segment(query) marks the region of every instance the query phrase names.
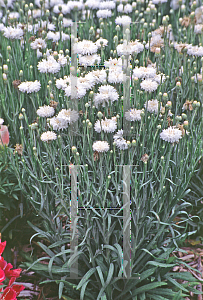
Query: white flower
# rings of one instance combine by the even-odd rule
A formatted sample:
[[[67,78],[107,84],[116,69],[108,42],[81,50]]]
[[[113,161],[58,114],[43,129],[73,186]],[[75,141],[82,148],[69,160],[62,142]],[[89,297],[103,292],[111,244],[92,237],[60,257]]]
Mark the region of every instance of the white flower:
[[[196,22],[197,24],[201,24],[203,21],[203,6],[199,7],[195,9],[195,14]]]
[[[179,141],[182,137],[182,131],[177,128],[171,127],[168,128],[163,130],[160,134],[160,138],[166,141],[171,143],[178,142],[179,142]]]
[[[107,74],[106,75],[106,70],[96,70],[91,72],[94,78],[96,84],[97,83],[101,83],[106,80]]]
[[[50,126],[52,126],[53,130],[59,130],[63,129],[61,130],[68,128],[68,123],[64,118],[52,117],[54,118],[50,118],[49,121]]]
[[[72,96],[76,96],[77,99],[80,99],[86,95],[86,90],[83,86],[79,85],[77,85],[76,88],[76,95],[72,95]],[[71,82],[67,88],[65,88],[65,94],[67,97],[71,97],[71,94],[74,93],[75,93],[75,88],[74,91],[71,87]]]
[[[41,28],[45,30],[46,31],[48,30],[46,29],[53,31],[55,31],[56,26],[55,25],[55,24],[48,22],[47,24],[47,21],[42,21],[42,20],[38,22],[39,28]]]
[[[101,45],[104,47],[108,45],[108,40],[106,39],[104,39],[100,37],[95,43],[98,48],[101,48]]]
[[[94,151],[101,152],[106,152],[108,151],[110,147],[108,143],[109,142],[103,141],[97,141],[95,142],[94,142],[92,147]]]
[[[109,60],[104,62],[104,66],[106,67],[113,68],[120,68],[121,71],[122,69],[122,59],[120,58],[116,59],[115,57],[114,59],[110,58]]]
[[[118,56],[127,55],[133,54],[132,53],[132,49],[129,44],[129,43],[127,44],[125,40],[123,44],[121,44],[117,45],[116,49]]]
[[[6,5],[5,5],[5,1],[4,0],[0,0],[0,7],[7,7],[5,6],[10,7],[13,7],[13,4],[14,0],[8,0]]]
[[[32,49],[45,49],[47,45],[45,41],[46,40],[44,40],[41,38],[37,38],[36,40],[35,38],[35,42],[34,40],[30,45]]]
[[[41,136],[40,139],[45,142],[49,142],[50,141],[58,139],[57,138],[57,137],[56,133],[55,133],[51,131],[46,131],[48,132],[44,132]]]
[[[121,16],[116,17],[115,22],[117,25],[129,25],[131,22],[131,18],[129,16],[125,15]]]
[[[97,13],[96,12],[98,18],[103,18],[101,19],[109,18],[113,15],[112,14],[111,10],[105,9],[101,10],[98,10]]]
[[[202,34],[203,32],[203,24],[198,24],[194,26],[194,33],[198,34]]]
[[[73,25],[73,21],[71,19],[63,18],[63,26],[64,28],[69,27],[71,27]]]
[[[101,120],[101,124],[99,119],[96,123],[95,122],[94,128],[96,132],[100,133],[102,129],[105,132],[110,133],[114,132],[117,128],[117,122],[115,120],[111,119],[109,119],[105,118],[105,120]]]
[[[63,9],[61,11],[63,15],[65,15],[69,13],[70,13],[70,7],[66,4],[62,4],[58,5],[54,5],[53,10],[54,13],[59,14],[60,13],[59,6]]]
[[[17,12],[10,12],[8,16],[8,18],[9,20],[16,19],[18,20],[20,16],[21,15]]]
[[[135,69],[133,69],[133,78],[137,77],[138,78],[144,79],[145,78],[152,78],[156,76],[156,68],[154,68],[149,66],[147,67],[135,67]]]
[[[38,48],[37,50],[37,58],[39,58],[43,56],[43,54]],[[50,57],[50,53],[48,49],[47,49],[45,54],[47,58],[49,55]]]
[[[91,89],[94,85],[95,83],[95,78],[91,72],[89,72],[89,73],[84,76],[86,77],[82,77],[82,76],[77,78],[77,84],[83,88],[85,88],[87,90]]]
[[[131,49],[133,55],[133,53],[137,54],[143,51],[144,49],[144,45],[140,42],[137,40],[129,42],[129,44],[132,50]]]
[[[122,83],[124,79],[124,75],[123,71],[120,71],[120,72],[114,69],[112,70],[110,69],[108,77],[108,82],[113,84]]]
[[[179,0],[171,0],[170,3],[171,8],[174,10],[178,9],[180,6],[180,4]],[[180,3],[182,4],[186,3],[185,2],[184,0]]]
[[[85,2],[85,6],[86,6],[90,9],[98,9],[99,8],[100,0],[94,0],[96,1],[88,0]]]
[[[159,84],[163,83],[166,79],[165,75],[163,74],[158,74],[152,79],[155,81]]]
[[[123,13],[124,6],[122,5],[124,4],[119,4],[117,8],[117,11],[121,13]]]
[[[96,107],[98,107],[98,104],[103,104],[103,108],[105,105],[105,101],[108,104],[110,100],[111,103],[118,100],[119,96],[118,92],[116,90],[113,86],[108,85],[104,85],[100,87],[99,88],[99,93],[96,94],[94,98],[94,102]]]
[[[0,32],[4,31],[4,28],[6,28],[3,23],[0,23]]]
[[[132,12],[132,5],[130,4],[126,4],[124,7],[124,13],[128,14]]]
[[[41,87],[41,83],[39,81],[35,80],[34,82],[30,81],[22,82],[19,86],[18,84],[18,88],[21,92],[25,93],[26,92],[28,93],[37,92],[39,91]]]
[[[14,40],[15,39],[20,39],[22,38],[24,33],[22,29],[21,28],[17,28],[9,26],[10,27],[4,27],[3,32],[4,30],[4,34],[3,34],[6,38]]]
[[[41,59],[43,60],[39,62],[37,66],[39,71],[41,72],[39,73],[50,73],[54,74],[60,71],[61,66],[60,65],[54,58],[53,56],[50,56],[46,59]]]
[[[157,99],[154,100],[153,98],[152,100],[148,100],[144,105],[144,106],[147,110],[148,111],[151,113],[153,113],[157,114],[159,110],[159,103]],[[160,104],[160,108],[161,110],[161,106]]]
[[[121,139],[123,136],[123,130],[121,129],[122,130],[118,130],[118,131],[113,137],[114,140]]]
[[[58,42],[60,39],[60,32],[56,32],[48,31],[47,35],[47,39],[50,39],[54,41],[52,42]],[[69,40],[70,38],[70,36],[69,35],[62,32],[61,33],[61,39],[62,41]]]
[[[128,145],[125,139],[123,138],[119,139],[116,139],[115,141],[116,145],[120,150],[124,150],[128,149]]]
[[[38,116],[43,117],[47,117],[45,118],[49,117],[52,117],[54,115],[55,111],[53,107],[44,105],[44,106],[39,107],[39,108],[36,112]]]
[[[83,8],[83,2],[77,1],[68,1],[67,6],[69,7],[70,11],[76,8],[78,10],[82,10]]]
[[[143,111],[144,110],[133,109],[128,110],[130,111],[125,112],[125,116],[126,120],[131,121],[141,121],[141,114]]]
[[[103,1],[99,3],[99,8],[100,10],[105,9],[114,10],[116,5],[114,1]]]
[[[68,85],[66,84],[69,83],[70,83],[70,77],[64,76],[64,78],[57,79],[56,82],[56,87],[59,89],[65,90],[65,87],[66,89]]]
[[[132,41],[128,43],[125,41],[124,40],[123,44],[119,44],[116,48],[117,54],[120,56],[125,55],[129,55],[135,53],[137,54],[143,51],[144,49],[144,48],[143,44],[139,42],[136,40],[137,41]]]
[[[203,56],[203,48],[201,45],[200,47],[196,46],[191,46],[191,45],[187,47],[187,53],[190,55],[199,56]]]
[[[160,34],[155,34],[157,35],[152,36],[150,40],[150,48],[156,46],[157,46],[157,48],[163,47],[164,45],[164,40],[161,36]],[[146,49],[149,49],[149,41],[145,46]]]
[[[121,129],[122,130],[118,130],[118,132],[113,136],[114,142],[115,142],[117,147],[121,150],[125,150],[128,149],[128,145],[126,141],[123,137],[123,130]]]
[[[63,54],[59,54],[58,56],[58,60],[57,60],[59,64],[63,67],[66,65],[67,65],[67,59]]]
[[[85,67],[90,66],[92,66],[96,64],[96,63],[99,64],[101,60],[101,57],[99,55],[95,54],[91,55],[87,55],[83,56],[84,55],[79,55],[79,61],[80,65],[84,65]]]
[[[44,14],[45,13],[41,11],[41,9],[33,9],[32,13],[31,10],[28,10],[28,16],[34,15],[33,16],[34,19],[42,17],[41,16],[41,12],[43,17]],[[36,23],[35,26],[37,25]]]
[[[96,53],[98,48],[96,44],[89,40],[84,40],[79,42],[78,42],[74,44],[73,49],[74,53],[84,55],[90,55]]]
[[[157,90],[158,86],[158,83],[157,82],[150,79],[145,79],[147,80],[143,80],[140,85],[142,89],[143,89],[148,92],[152,92],[156,90]]]
[[[57,118],[59,119],[63,119],[64,120],[70,124],[75,122],[79,119],[79,115],[77,111],[69,109],[68,110],[66,109],[62,109],[58,114]]]
[[[155,4],[159,4],[166,3],[168,1],[166,0],[152,0],[152,3]]]
[[[0,118],[0,124],[1,126],[4,122],[4,119]]]

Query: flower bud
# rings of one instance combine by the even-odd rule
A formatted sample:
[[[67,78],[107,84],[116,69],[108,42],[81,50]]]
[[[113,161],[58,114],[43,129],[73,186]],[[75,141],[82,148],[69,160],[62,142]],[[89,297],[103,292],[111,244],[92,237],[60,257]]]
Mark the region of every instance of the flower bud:
[[[97,114],[98,118],[102,118],[103,116],[102,112],[100,110]]]
[[[77,152],[77,148],[74,146],[72,146],[72,152],[75,153]]]
[[[24,118],[24,117],[22,113],[20,113],[19,116],[19,120],[25,119]]]

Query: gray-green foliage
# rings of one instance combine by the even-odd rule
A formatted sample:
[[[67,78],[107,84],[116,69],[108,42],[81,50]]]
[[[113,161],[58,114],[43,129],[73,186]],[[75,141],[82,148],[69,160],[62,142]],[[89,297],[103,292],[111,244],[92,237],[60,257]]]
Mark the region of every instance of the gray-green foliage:
[[[117,299],[124,297],[128,299],[147,299],[183,299],[183,294],[175,295],[181,289],[185,294],[192,286],[178,284],[168,272],[178,262],[169,257],[178,241],[186,237],[185,225],[189,219],[186,209],[190,204],[182,199],[190,191],[186,189],[200,157],[202,144],[199,127],[191,131],[191,135],[180,140],[179,144],[174,145],[161,141],[158,137],[154,139],[150,138],[147,123],[145,132],[140,134],[140,138],[144,144],[143,149],[137,144],[128,150],[128,157],[123,151],[119,152],[114,148],[113,153],[102,154],[102,158],[95,162],[92,155],[84,155],[91,152],[91,145],[80,142],[74,138],[62,133],[59,139],[48,144],[40,141],[37,132],[30,132],[30,139],[22,135],[26,151],[21,159],[11,153],[11,158],[21,189],[36,211],[44,220],[44,228],[38,228],[30,224],[35,229],[38,236],[48,241],[49,245],[39,244],[48,255],[34,262],[30,268],[59,283],[59,297],[66,290],[72,290],[75,296],[80,294],[80,299]],[[121,164],[133,164],[131,172],[131,228],[132,250],[131,254],[132,276],[137,278],[127,280],[123,278],[118,279],[122,274],[122,235],[123,231],[122,210],[122,194],[123,188],[122,167],[114,166]],[[69,160],[84,167],[78,167],[78,188],[80,192],[78,196],[78,251],[75,257],[68,245],[71,239],[70,224],[71,176],[69,171]],[[78,258],[78,275],[82,280],[69,279],[71,267],[74,263]],[[77,146],[80,156],[72,155],[70,147],[73,143]],[[140,160],[143,153],[150,153],[147,165]],[[181,216],[183,222],[178,225],[175,221],[176,216]],[[41,259],[49,262],[48,266],[40,265]],[[32,150],[36,140],[37,149]],[[89,137],[90,141],[92,132],[89,132]],[[169,288],[164,287],[168,282]]]

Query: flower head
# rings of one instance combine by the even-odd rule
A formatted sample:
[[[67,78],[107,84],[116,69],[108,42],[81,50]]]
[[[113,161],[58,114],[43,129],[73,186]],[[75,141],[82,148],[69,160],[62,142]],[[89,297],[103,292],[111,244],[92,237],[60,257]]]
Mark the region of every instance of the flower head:
[[[101,152],[106,152],[108,151],[110,147],[108,143],[109,142],[103,141],[97,141],[95,142],[94,142],[92,147],[94,151]]]
[[[49,55],[47,59],[43,59],[38,63],[37,67],[41,74],[42,73],[50,73],[54,74],[60,71],[61,66],[60,63],[59,63],[55,60],[53,56]]]
[[[150,79],[145,79],[147,80],[143,80],[140,85],[142,89],[148,92],[152,92],[156,90],[157,90],[158,86],[158,83],[157,82]]]
[[[57,117],[59,119],[63,119],[70,124],[75,122],[79,119],[79,115],[77,111],[69,109],[68,110],[66,109],[62,109],[59,113]]]
[[[85,40],[78,42],[74,44],[73,49],[74,53],[84,55],[89,55],[93,54],[97,52],[98,46],[96,44],[89,40]]]
[[[140,110],[133,108],[135,109],[130,109],[129,111],[125,112],[125,118],[129,121],[141,121],[141,114],[143,111],[144,110]]]
[[[105,118],[105,120],[101,120],[101,124],[99,119],[96,123],[95,122],[94,128],[96,132],[101,132],[102,129],[105,132],[110,133],[114,132],[117,128],[117,122],[115,120],[111,119],[109,119]]]
[[[104,85],[100,87],[99,88],[99,93],[96,94],[94,98],[94,102],[96,107],[98,107],[99,104],[103,104],[103,106],[105,106],[105,102],[108,103],[109,101],[113,102],[118,100],[119,96],[118,92],[116,90],[113,86],[108,85]]]
[[[41,86],[41,85],[40,81],[35,80],[34,82],[30,81],[22,82],[19,86],[18,84],[18,88],[21,92],[25,93],[26,91],[27,93],[38,92],[40,90]]]
[[[159,104],[158,100],[154,99],[156,100],[153,99],[152,100],[148,100],[144,105],[144,106],[147,110],[148,111],[151,113],[153,113],[157,114],[159,109]]]
[[[47,45],[45,41],[46,40],[41,39],[43,38],[37,38],[39,39],[35,39],[35,41],[33,41],[30,45],[32,49],[45,49]]]
[[[160,134],[160,138],[164,140],[165,141],[172,143],[176,142],[180,142],[179,141],[182,137],[182,131],[177,128],[173,127],[169,127],[169,128],[163,130]]]
[[[44,105],[44,106],[39,107],[39,109],[37,111],[37,115],[41,117],[47,117],[45,118],[49,117],[52,117],[54,115],[55,111],[53,107]]]
[[[42,141],[46,142],[50,142],[50,141],[58,139],[57,138],[57,137],[56,133],[55,133],[51,131],[49,131],[42,133],[42,134],[40,138]]]

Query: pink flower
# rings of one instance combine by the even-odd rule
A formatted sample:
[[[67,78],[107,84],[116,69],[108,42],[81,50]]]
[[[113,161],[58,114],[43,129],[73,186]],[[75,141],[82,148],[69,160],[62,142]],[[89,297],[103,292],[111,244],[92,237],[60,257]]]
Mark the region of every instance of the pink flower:
[[[8,145],[9,143],[9,134],[8,127],[4,125],[0,125],[0,145]]]

